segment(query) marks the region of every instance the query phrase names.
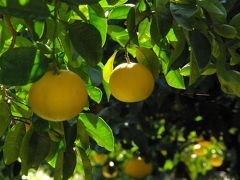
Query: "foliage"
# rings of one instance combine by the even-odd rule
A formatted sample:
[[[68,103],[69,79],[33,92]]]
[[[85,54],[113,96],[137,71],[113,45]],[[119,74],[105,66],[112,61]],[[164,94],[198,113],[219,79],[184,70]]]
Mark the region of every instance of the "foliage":
[[[123,159],[118,159],[118,149],[126,150],[126,154],[139,153],[147,159],[154,161],[154,169],[153,176],[148,179],[165,178],[158,172],[176,177],[189,176],[194,180],[199,176],[208,175],[207,171],[211,170],[212,166],[202,166],[207,160],[205,156],[194,159],[189,158],[191,151],[191,145],[197,142],[198,137],[203,136],[208,140],[213,136],[215,141],[212,149],[225,154],[223,169],[229,166],[231,175],[237,176],[236,168],[240,168],[240,158],[235,156],[239,150],[239,119],[240,105],[239,99],[240,93],[240,55],[239,51],[240,47],[240,3],[236,0],[223,1],[213,0],[112,0],[1,0],[0,5],[0,78],[1,89],[0,96],[0,114],[1,156],[6,166],[1,163],[0,168],[9,167],[4,175],[13,178],[11,171],[21,159],[21,174],[27,174],[30,168],[38,169],[43,163],[52,165],[54,179],[68,179],[74,173],[85,174],[85,179],[91,179],[92,168],[88,157],[91,150],[103,151],[102,147],[109,151],[113,151],[115,138],[115,152],[111,152],[109,157],[116,160],[119,164],[123,163]],[[46,121],[33,114],[28,104],[28,94],[31,84],[37,80],[49,69],[57,68],[68,69],[75,72],[85,80],[90,98],[89,103],[83,110],[87,111],[68,121],[56,123]],[[132,62],[136,60],[150,69],[156,80],[154,92],[150,98],[143,102],[128,104],[121,103],[110,97],[110,93],[108,85],[110,76],[114,66],[124,61],[129,56]],[[93,167],[93,174],[97,168]]]

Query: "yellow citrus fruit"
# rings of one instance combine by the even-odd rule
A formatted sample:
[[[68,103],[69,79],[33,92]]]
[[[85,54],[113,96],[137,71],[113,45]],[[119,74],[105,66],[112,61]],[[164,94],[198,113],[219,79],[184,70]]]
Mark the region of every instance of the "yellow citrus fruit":
[[[128,160],[125,165],[124,168],[124,173],[133,178],[143,178],[151,174],[153,169],[152,164],[150,163],[146,163],[144,159],[144,158],[139,157],[135,157],[133,158]]]
[[[204,156],[207,152],[208,148],[210,147],[212,143],[209,141],[204,140],[200,141],[196,144],[193,146],[193,150],[194,154],[196,154],[198,156]]]
[[[52,71],[46,72],[41,79],[34,83],[32,85],[29,92],[29,104],[33,112],[42,118],[46,120],[53,121],[61,121],[68,120],[72,118],[82,111],[83,107],[86,105],[88,98],[87,92],[84,81],[75,73],[67,70],[59,70],[58,74]]]
[[[122,63],[115,68],[111,74],[109,82],[110,90],[113,96],[117,99],[123,102],[138,102],[144,100],[150,96],[153,90],[154,86],[154,80],[153,76],[151,72],[148,68],[143,65],[139,63]]]
[[[116,166],[110,166],[109,164],[102,167],[102,173],[105,178],[114,178],[118,175],[118,171]]]
[[[210,164],[214,167],[220,167],[223,163],[223,157],[222,157],[217,154],[215,154],[211,155],[211,157],[209,159]]]
[[[91,157],[94,163],[98,165],[99,165],[103,164],[106,160],[107,159],[107,155],[102,153],[93,153],[93,155]]]

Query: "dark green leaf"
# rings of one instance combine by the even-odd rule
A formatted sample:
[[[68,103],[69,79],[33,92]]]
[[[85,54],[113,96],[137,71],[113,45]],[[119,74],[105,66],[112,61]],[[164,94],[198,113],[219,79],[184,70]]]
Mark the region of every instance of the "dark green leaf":
[[[77,138],[80,139],[81,146],[84,150],[85,149],[89,148],[90,143],[89,140],[89,136],[84,125],[81,121],[78,121],[77,124]]]
[[[145,65],[152,73],[154,78],[157,79],[159,75],[160,71],[160,62],[157,56],[151,49],[145,48],[137,48],[136,51],[136,57],[138,61],[139,62]]]
[[[86,130],[89,134],[98,144],[98,145],[103,147],[110,151],[113,151],[114,149],[114,139],[113,134],[111,129],[107,124],[102,118],[90,113],[80,113],[79,120],[81,120],[86,128]]]
[[[54,180],[62,180],[63,168],[63,163],[64,155],[63,150],[60,150],[58,153],[57,160],[55,165],[54,174]]]
[[[138,38],[136,30],[137,30],[136,26],[135,13],[135,9],[133,6],[129,11],[127,18],[127,26],[128,34],[131,41],[132,39],[132,42],[138,45]]]
[[[0,60],[0,83],[3,84],[11,86],[24,85],[31,82],[35,81],[42,76],[45,72],[47,68],[47,62],[45,57],[38,51],[35,48],[31,47],[20,47],[18,48],[10,49],[1,55]]]
[[[97,4],[89,6],[89,12],[90,24],[91,24],[100,32],[101,36],[102,46],[105,44],[107,32],[107,18],[105,16],[104,10],[102,8],[99,4]]]
[[[111,5],[115,5],[119,0],[107,0],[108,4]]]
[[[233,25],[240,33],[240,13],[237,14],[233,17],[229,23],[232,27]]]
[[[99,86],[101,84],[103,77],[101,69],[98,67],[94,67],[88,66],[88,70],[92,84],[92,85],[97,86]]]
[[[46,157],[48,155],[50,146],[50,140],[47,134],[39,134],[35,132],[34,132],[32,128],[30,128],[23,138],[23,140],[20,151],[20,156],[22,164],[22,168],[21,170],[23,174],[27,174],[28,173],[28,169],[31,168],[37,169]]]
[[[8,106],[8,104],[0,98],[0,108],[1,106],[0,111],[0,136],[2,136],[2,135],[6,130],[8,127],[10,123],[10,114],[11,116]]]
[[[211,55],[211,45],[209,41],[206,37],[205,35],[198,31],[193,31],[189,32],[189,40],[192,48],[193,54],[194,55],[197,62],[197,64],[200,69],[200,70],[204,68],[209,62]]]
[[[91,177],[92,173],[92,168],[90,160],[86,153],[83,149],[79,148],[78,149],[82,160],[84,172],[85,178],[85,180],[91,180],[92,178],[91,179],[92,175]]]
[[[198,66],[197,61],[195,57],[191,51],[190,58],[190,72],[189,85],[191,85],[198,79],[200,75],[200,71]]]
[[[237,35],[238,32],[237,32],[236,28],[230,25],[226,24],[220,24],[222,25],[217,25],[214,27],[214,31],[219,35],[225,38],[234,39]]]
[[[10,164],[17,160],[17,159],[19,156],[20,149],[23,137],[24,137],[25,133],[25,127],[24,123],[20,123],[22,122],[18,123],[14,126],[11,129],[8,133],[3,146],[3,155],[5,164],[9,165]]]
[[[5,2],[0,2],[0,11],[4,13],[5,14],[18,17],[20,18],[31,19],[43,19],[49,16],[50,16],[50,12],[47,6],[43,0],[32,0],[24,1],[24,4],[20,4],[22,3],[18,0],[5,0]]]
[[[227,13],[224,7],[220,2],[221,1],[215,0],[200,0],[202,1],[197,1],[197,4],[204,9],[209,13],[211,17],[214,22],[218,21],[220,23],[224,23],[226,19],[227,15]]]
[[[71,148],[64,152],[63,167],[63,180],[66,180],[73,175],[74,170],[76,165],[76,152],[72,149],[74,148]]]
[[[65,140],[66,144],[64,145],[66,145],[66,149],[68,150],[73,148],[74,147],[74,143],[76,139],[77,135],[77,125],[75,124],[71,124],[68,122],[63,122],[64,130]]]
[[[82,59],[83,57],[87,63],[92,66],[96,66],[98,62],[102,59],[103,52],[102,51],[102,44],[101,35],[99,31],[92,25],[87,23],[76,21],[76,22],[70,25],[69,26],[69,35],[72,43],[77,52],[81,55]]]
[[[190,20],[197,12],[198,11],[197,6],[193,5],[185,4],[175,4],[171,3],[170,6],[170,8],[172,15],[178,24],[185,28],[185,29],[190,30],[192,29],[192,24],[191,26]]]

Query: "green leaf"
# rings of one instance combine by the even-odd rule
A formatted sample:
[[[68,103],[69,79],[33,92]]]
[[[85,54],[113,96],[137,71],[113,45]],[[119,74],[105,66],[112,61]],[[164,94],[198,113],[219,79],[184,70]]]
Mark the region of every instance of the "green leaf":
[[[229,70],[229,71],[222,69],[218,68],[217,71],[218,78],[221,85],[221,89],[226,93],[235,95],[239,97],[240,97],[240,88],[239,90],[240,84],[240,72],[233,70]]]
[[[175,4],[171,3],[170,6],[170,10],[172,14],[172,15],[178,24],[182,26],[184,28],[188,30],[191,30],[192,28],[192,26],[190,22],[190,19],[197,13],[198,9],[194,4],[190,5],[191,4]]]
[[[234,39],[237,35],[238,32],[237,31],[235,27],[227,24],[222,24],[220,25],[215,25],[214,30],[217,34],[225,38]]]
[[[202,1],[197,1],[197,5],[198,5],[204,9],[209,13],[211,17],[214,22],[218,21],[220,23],[224,23],[226,19],[227,15],[227,13],[224,7],[220,2],[221,1],[215,0],[200,0]]]
[[[157,2],[156,0],[156,14],[153,18],[153,19],[156,18],[155,21],[156,19],[157,32],[159,32],[160,38],[161,39],[165,37],[169,31],[172,25],[172,18],[171,13],[169,9],[169,7],[167,7],[167,3],[163,1],[158,0]],[[153,26],[152,28],[154,28]]]
[[[136,24],[135,15],[136,17],[135,13],[135,9],[133,6],[129,11],[127,18],[127,28],[129,37],[132,42],[138,45],[138,40]]]
[[[89,136],[84,125],[81,121],[77,121],[77,138],[81,140],[80,141],[81,145],[80,146],[84,149],[85,149],[89,148],[90,144],[89,140]]]
[[[72,149],[74,148],[71,148],[64,152],[63,165],[63,179],[65,180],[66,178],[66,180],[70,178],[73,174],[76,164],[76,154],[75,150]]]
[[[159,75],[160,71],[160,62],[157,56],[151,49],[145,48],[137,48],[136,51],[136,57],[138,61],[139,62],[146,66],[152,73],[154,78],[157,79]]]
[[[88,66],[88,70],[90,78],[91,79],[92,85],[97,86],[99,86],[101,84],[103,77],[101,69],[97,66],[98,67],[94,67]]]
[[[62,180],[63,168],[63,164],[64,154],[62,148],[58,153],[57,160],[55,165],[54,174],[54,180]]]
[[[179,89],[185,89],[185,85],[184,80],[179,70],[172,70],[168,72],[165,76],[166,80],[169,86],[170,85],[172,87]]]
[[[110,20],[113,19],[118,20],[123,19],[127,19],[127,14],[128,16],[129,11],[133,6],[129,4],[123,4],[125,5],[117,6],[110,11],[108,15],[108,19]]]
[[[61,0],[63,1],[70,5],[74,5],[85,4],[90,4],[88,5],[97,3],[101,0]]]
[[[237,14],[233,17],[229,23],[229,25],[234,26],[240,33],[240,13]]]
[[[95,101],[95,102],[100,103],[102,98],[102,93],[101,89],[100,89],[96,87],[91,85],[87,85],[87,91],[90,98]]]
[[[10,123],[10,115],[11,115],[9,110],[8,105],[4,100],[0,98],[0,108],[1,106],[0,111],[0,136],[2,136],[8,127]]]
[[[74,143],[76,139],[77,135],[77,125],[75,124],[70,124],[70,123],[66,121],[67,122],[63,122],[64,129],[65,143],[65,149],[68,150],[73,148],[74,147]]]
[[[150,31],[151,23],[149,20],[149,19],[146,18],[142,21],[141,22],[138,27],[138,32],[139,46],[148,48],[152,48],[153,46],[152,44]]]
[[[88,7],[89,11],[90,24],[91,24],[100,32],[101,36],[102,46],[105,44],[107,33],[107,18],[105,16],[104,10],[102,8],[99,4],[95,4]]]
[[[6,0],[0,2],[0,11],[5,14],[12,16],[15,16],[20,18],[31,19],[44,19],[50,16],[50,12],[47,6],[43,0],[28,0],[23,4],[18,0]]]
[[[36,134],[30,126],[30,128],[24,136],[20,151],[20,156],[22,165],[21,169],[22,173],[26,175],[27,174],[29,169],[32,168],[37,169],[44,159],[45,159],[49,152],[50,144],[50,140],[47,134]]]
[[[35,81],[42,76],[45,72],[47,68],[47,62],[45,57],[38,51],[35,48],[31,47],[20,47],[16,48],[10,49],[1,55],[0,60],[0,83],[3,84],[11,86],[15,86],[24,85],[29,83]]]
[[[111,57],[108,59],[106,64],[104,65],[103,70],[103,78],[106,83],[109,83],[110,77],[113,70],[113,65],[116,55],[118,51],[116,50],[115,50]]]
[[[111,5],[115,5],[119,0],[107,0],[108,4]]]
[[[25,134],[25,124],[20,122],[13,126],[9,132],[8,133],[5,140],[3,147],[3,155],[5,164],[9,165],[10,164],[17,160],[17,159],[19,155],[21,145],[23,138]]]
[[[113,40],[117,42],[123,47],[124,47],[127,42],[129,38],[128,32],[123,28],[121,26],[113,25],[109,25],[108,28],[108,33]]]
[[[200,75],[200,71],[198,66],[197,61],[195,57],[191,51],[190,58],[190,72],[189,85],[191,85],[198,79]]]
[[[192,49],[194,55],[197,62],[198,67],[201,69],[203,69],[209,62],[211,55],[211,45],[209,41],[206,37],[205,35],[198,31],[193,31],[189,32],[189,39]]]
[[[201,74],[202,75],[212,75],[216,73],[216,65],[212,64],[208,64],[203,70]]]
[[[82,161],[84,171],[85,179],[86,180],[91,180],[92,178],[92,168],[90,160],[86,153],[83,149],[79,148],[78,148]]]
[[[114,139],[113,134],[111,129],[107,124],[102,118],[90,113],[80,113],[79,120],[81,120],[86,128],[86,130],[92,138],[96,141],[98,145],[103,147],[110,151],[113,151],[114,149]]]
[[[97,65],[99,61],[101,61],[103,53],[102,50],[102,40],[100,32],[92,25],[87,23],[76,21],[73,24],[69,25],[69,36],[73,45],[76,50],[87,63],[92,66],[96,66]]]

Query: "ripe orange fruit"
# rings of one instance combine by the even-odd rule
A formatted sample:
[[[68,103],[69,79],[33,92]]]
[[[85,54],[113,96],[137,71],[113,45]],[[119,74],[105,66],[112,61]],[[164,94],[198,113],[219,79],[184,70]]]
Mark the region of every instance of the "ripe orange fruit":
[[[107,155],[102,153],[95,153],[97,152],[93,153],[93,156],[92,154],[91,158],[95,164],[100,165],[104,163],[107,159]]]
[[[33,112],[42,118],[46,120],[53,121],[61,121],[68,120],[72,118],[82,111],[83,108],[87,102],[88,98],[87,91],[85,86],[85,82],[75,73],[67,70],[59,70],[59,74],[52,71],[45,73],[41,79],[34,83],[32,85],[29,92],[29,104]]]
[[[154,86],[154,80],[153,76],[151,72],[148,68],[143,65],[139,63],[123,63],[119,65],[113,70],[113,71],[110,77],[109,84],[110,90],[113,96],[117,99],[123,102],[138,102],[144,100],[150,96],[153,90]]]
[[[210,164],[214,167],[220,167],[223,163],[223,157],[222,157],[217,154],[212,154],[210,158],[209,159]]]
[[[144,158],[139,157],[135,157],[133,158],[128,160],[125,165],[124,168],[124,173],[133,178],[143,178],[151,174],[153,169],[152,164],[150,163],[146,163],[144,159]]]
[[[204,156],[206,153],[208,149],[211,145],[211,143],[212,142],[208,141],[203,140],[205,141],[200,141],[196,144],[193,146],[193,150],[194,154],[196,154],[198,156]]]

